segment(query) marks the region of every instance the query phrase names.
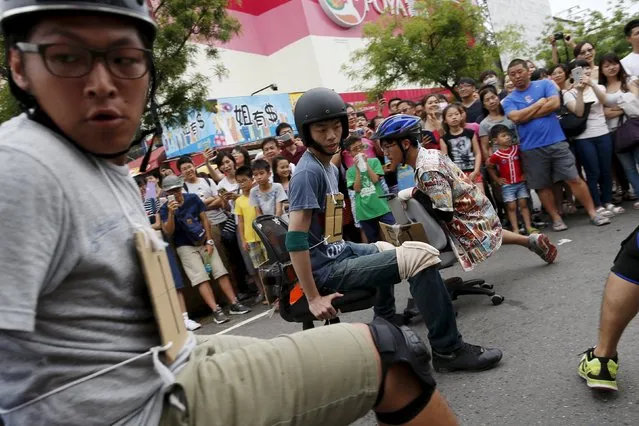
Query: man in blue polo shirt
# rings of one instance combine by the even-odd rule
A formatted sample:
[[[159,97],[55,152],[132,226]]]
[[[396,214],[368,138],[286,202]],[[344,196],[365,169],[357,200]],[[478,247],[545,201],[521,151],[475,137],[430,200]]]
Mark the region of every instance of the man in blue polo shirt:
[[[525,175],[529,187],[536,190],[545,209],[553,219],[553,230],[562,231],[568,229],[557,211],[552,188],[553,183],[564,181],[569,185],[574,195],[583,204],[591,219],[591,223],[597,226],[609,224],[610,220],[597,214],[586,183],[579,177],[575,163],[575,159],[570,149],[560,125],[556,113],[560,106],[559,92],[550,80],[531,81],[526,62],[520,59],[515,59],[508,65],[508,74],[516,89],[502,101],[507,117],[516,124],[520,138],[520,147]]]

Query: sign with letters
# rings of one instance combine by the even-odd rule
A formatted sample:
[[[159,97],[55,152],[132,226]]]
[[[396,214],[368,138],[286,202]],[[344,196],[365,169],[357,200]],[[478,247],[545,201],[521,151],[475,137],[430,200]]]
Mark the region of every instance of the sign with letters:
[[[275,136],[275,129],[281,122],[287,122],[295,129],[294,119],[291,104],[291,100],[288,94],[223,98],[209,102],[205,109],[189,112],[187,124],[181,127],[164,127],[162,139],[168,158],[201,152],[208,148],[220,148],[257,141],[268,137]]]
[[[369,13],[375,13],[379,15],[386,13],[403,16],[412,16],[412,5],[413,1],[409,0],[319,0],[319,4],[326,15],[336,24],[344,28],[352,28],[358,26],[365,20]]]

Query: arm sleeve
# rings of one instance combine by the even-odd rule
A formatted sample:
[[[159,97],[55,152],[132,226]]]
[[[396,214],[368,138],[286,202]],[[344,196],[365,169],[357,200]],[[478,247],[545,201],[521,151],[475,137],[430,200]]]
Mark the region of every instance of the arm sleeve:
[[[488,132],[487,127],[489,127],[485,124],[483,123],[486,123],[486,119],[484,119],[480,124],[479,131],[478,133],[480,137],[487,136],[488,136]]]
[[[420,178],[425,192],[431,199],[433,204],[433,208],[446,212],[450,211],[450,212],[454,211],[452,195],[452,190],[449,183],[441,173],[436,171],[431,171],[427,172],[424,172]]]
[[[320,195],[326,197],[326,183],[319,178],[317,174],[311,171],[298,169],[289,184],[289,211],[321,209],[319,199]]]
[[[517,110],[517,109],[514,104],[510,98],[510,96],[508,96],[501,101],[502,105],[504,109],[506,115],[507,115],[512,112]]]
[[[161,221],[164,223],[168,221],[168,210],[167,203],[166,203],[161,207],[159,212]]]
[[[60,277],[65,266],[61,266],[62,256],[70,255],[65,246],[66,236],[69,231],[68,221],[70,216],[66,199],[59,183],[52,184],[52,175],[44,164],[23,153],[0,148],[0,179],[3,183],[2,197],[0,197],[0,216],[2,220],[2,241],[0,248],[0,329],[5,330],[34,331],[37,306],[40,294],[53,279],[53,276]]]
[[[495,159],[496,158],[495,154],[491,154],[493,155],[490,155],[487,161],[489,165],[490,164],[494,165],[496,164]]]
[[[567,91],[563,96],[563,100],[564,104],[568,104],[569,102],[576,101],[576,95],[571,91]]]
[[[241,203],[238,197],[238,199],[235,203],[234,213],[238,216],[242,216],[242,212]]]
[[[255,207],[259,207],[259,199],[257,195],[257,187],[252,187],[249,193],[249,205]]]
[[[371,163],[371,167],[376,174],[380,176],[384,176],[384,172],[381,163],[378,158],[374,158],[368,161],[372,162]]]
[[[544,82],[544,97],[549,98],[553,96],[557,96],[559,95],[559,91],[557,88],[551,81],[547,80],[543,80]]]

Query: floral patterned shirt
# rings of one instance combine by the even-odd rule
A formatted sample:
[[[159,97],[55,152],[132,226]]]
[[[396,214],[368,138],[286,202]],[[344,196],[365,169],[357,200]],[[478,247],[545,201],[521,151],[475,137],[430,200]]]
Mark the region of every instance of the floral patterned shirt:
[[[447,224],[451,245],[464,271],[470,271],[478,264],[485,260],[501,247],[502,239],[502,229],[498,216],[487,198],[449,158],[437,150],[428,150],[420,148],[416,162],[416,180],[418,188],[432,199],[433,208],[448,212],[453,212],[453,220]]]

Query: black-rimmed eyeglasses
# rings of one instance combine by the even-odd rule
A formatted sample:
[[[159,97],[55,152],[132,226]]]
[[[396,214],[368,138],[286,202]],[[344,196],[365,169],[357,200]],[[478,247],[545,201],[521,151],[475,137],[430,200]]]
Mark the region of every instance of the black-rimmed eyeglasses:
[[[40,44],[19,42],[15,45],[22,53],[35,53],[41,56],[48,71],[53,75],[64,78],[78,78],[88,75],[93,68],[96,59],[103,59],[106,67],[113,76],[122,79],[140,79],[149,71],[152,58],[151,50],[127,47],[117,47],[109,49],[98,50],[70,44]]]

